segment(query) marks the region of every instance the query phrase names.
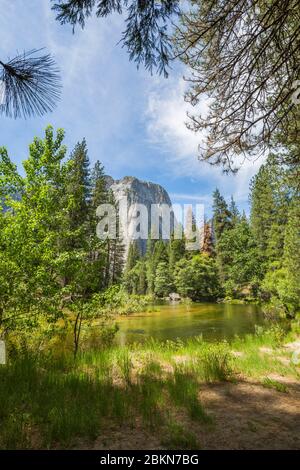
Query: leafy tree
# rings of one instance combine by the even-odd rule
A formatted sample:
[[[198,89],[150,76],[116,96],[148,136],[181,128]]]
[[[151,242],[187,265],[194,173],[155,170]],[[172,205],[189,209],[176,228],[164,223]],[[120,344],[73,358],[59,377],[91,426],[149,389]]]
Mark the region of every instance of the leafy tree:
[[[16,168],[9,159],[6,150],[2,148],[0,152],[1,161],[0,166],[0,182],[1,194],[7,208],[6,212],[1,212],[0,217],[1,230],[0,237],[0,317],[1,321],[0,330],[5,331],[26,327],[32,328],[43,316],[49,321],[54,321],[62,314],[59,275],[57,267],[57,260],[62,222],[65,166],[62,162],[65,156],[66,149],[62,144],[65,132],[58,130],[55,137],[52,127],[47,127],[44,139],[35,138],[29,149],[29,157],[23,162],[24,176],[19,175]],[[12,196],[17,189],[18,198]]]
[[[214,260],[206,255],[196,255],[190,260],[182,258],[176,265],[175,272],[175,283],[177,291],[182,297],[190,297],[193,301],[208,300],[212,300],[217,298],[220,292],[220,288],[218,278],[218,271]]]

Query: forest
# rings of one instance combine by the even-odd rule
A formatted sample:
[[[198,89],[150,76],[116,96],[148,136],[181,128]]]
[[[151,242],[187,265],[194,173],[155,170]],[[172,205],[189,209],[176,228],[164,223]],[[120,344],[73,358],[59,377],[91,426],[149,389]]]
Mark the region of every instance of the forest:
[[[216,188],[211,195],[211,208],[201,229],[193,218],[194,230],[199,230],[201,243],[198,250],[187,250],[185,237],[178,239],[173,231],[169,239],[148,237],[146,251],[142,252],[137,241],[132,241],[126,254],[118,210],[120,206],[106,180],[111,170],[89,152],[89,143],[82,135],[74,148],[66,148],[66,130],[50,125],[33,137],[21,166],[6,146],[0,146],[0,449],[299,449],[300,345],[300,248],[299,109],[292,84],[299,74],[299,15],[297,2],[258,1],[191,2],[191,9],[181,13],[180,2],[127,2],[59,0],[52,5],[59,23],[84,28],[96,5],[96,16],[104,21],[114,12],[127,14],[121,42],[135,64],[168,77],[170,62],[178,58],[190,74],[185,100],[196,107],[186,126],[195,133],[208,132],[207,140],[199,145],[199,165],[213,164],[238,177],[243,155],[262,162],[249,187],[249,211],[241,210],[237,202]],[[3,102],[0,89],[0,118],[41,116],[54,108],[60,96],[59,74],[50,55],[36,57],[36,50],[5,63],[0,60],[0,84],[4,84]],[[112,204],[117,214],[117,237],[102,239],[97,236],[98,206]],[[186,328],[177,336],[159,331],[159,318],[165,318],[170,330],[174,319]],[[135,341],[124,335],[124,322],[142,318],[143,329],[131,327]],[[203,96],[210,100],[206,118],[196,108]],[[204,309],[208,319],[198,329]],[[150,321],[153,334],[145,334]],[[228,321],[230,334],[222,329]],[[169,23],[176,29],[169,35]],[[208,323],[212,311],[215,323]],[[175,14],[177,25],[170,21]]]

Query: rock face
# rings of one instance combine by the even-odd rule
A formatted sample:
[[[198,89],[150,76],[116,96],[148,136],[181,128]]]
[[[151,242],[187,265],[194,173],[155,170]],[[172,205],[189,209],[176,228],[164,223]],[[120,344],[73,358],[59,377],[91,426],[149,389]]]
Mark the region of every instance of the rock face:
[[[124,237],[125,253],[127,252],[129,245],[132,241],[132,234],[137,232],[137,226],[140,231],[140,235],[137,239],[137,243],[140,249],[141,253],[145,254],[148,235],[155,225],[157,218],[157,212],[170,210],[171,206],[171,200],[166,190],[160,185],[149,182],[142,181],[134,177],[127,176],[119,180],[114,180],[110,177],[106,177],[108,186],[113,192],[115,198],[119,205],[126,208],[126,220],[123,219],[123,231],[129,235]],[[170,224],[170,230],[172,231],[174,222],[171,211]],[[160,221],[158,229],[160,233],[165,234]],[[145,206],[147,213],[147,218],[145,215],[145,210],[139,206],[141,205]],[[163,235],[162,238],[169,238]]]

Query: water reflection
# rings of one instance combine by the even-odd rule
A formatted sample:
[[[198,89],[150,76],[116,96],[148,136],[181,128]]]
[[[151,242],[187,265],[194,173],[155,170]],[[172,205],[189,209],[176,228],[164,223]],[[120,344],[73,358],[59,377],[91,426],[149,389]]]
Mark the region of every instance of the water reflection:
[[[264,322],[263,316],[259,307],[255,305],[239,305],[202,303],[189,305],[181,304],[164,305],[159,307],[159,311],[149,313],[143,312],[125,317],[121,317],[118,321],[120,330],[118,334],[118,340],[120,344],[143,341],[151,337],[160,340],[174,340],[178,338],[183,340],[190,337],[202,335],[205,340],[210,341],[230,340],[236,335],[242,336],[255,331],[255,325],[262,325]]]

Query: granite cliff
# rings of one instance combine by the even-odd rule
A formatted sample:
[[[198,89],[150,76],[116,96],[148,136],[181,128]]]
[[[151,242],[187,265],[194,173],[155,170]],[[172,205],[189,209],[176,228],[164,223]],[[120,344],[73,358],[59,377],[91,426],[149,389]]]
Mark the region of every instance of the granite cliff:
[[[151,206],[156,204],[159,209],[161,209],[166,206],[171,207],[171,200],[166,190],[158,184],[155,184],[151,182],[142,181],[137,178],[130,176],[126,176],[119,180],[114,180],[108,175],[107,180],[108,186],[113,192],[115,198],[118,203],[127,200],[127,224],[126,229],[129,234],[134,231],[138,222],[137,220],[140,216],[139,205],[141,204],[146,207],[148,215],[148,226],[146,230],[147,234],[150,233],[152,220],[151,219]],[[147,241],[142,235],[137,241],[138,244],[142,253],[145,253]],[[127,251],[130,241],[131,240],[124,240],[125,251]],[[173,223],[172,216],[170,219],[171,229],[172,231]]]

